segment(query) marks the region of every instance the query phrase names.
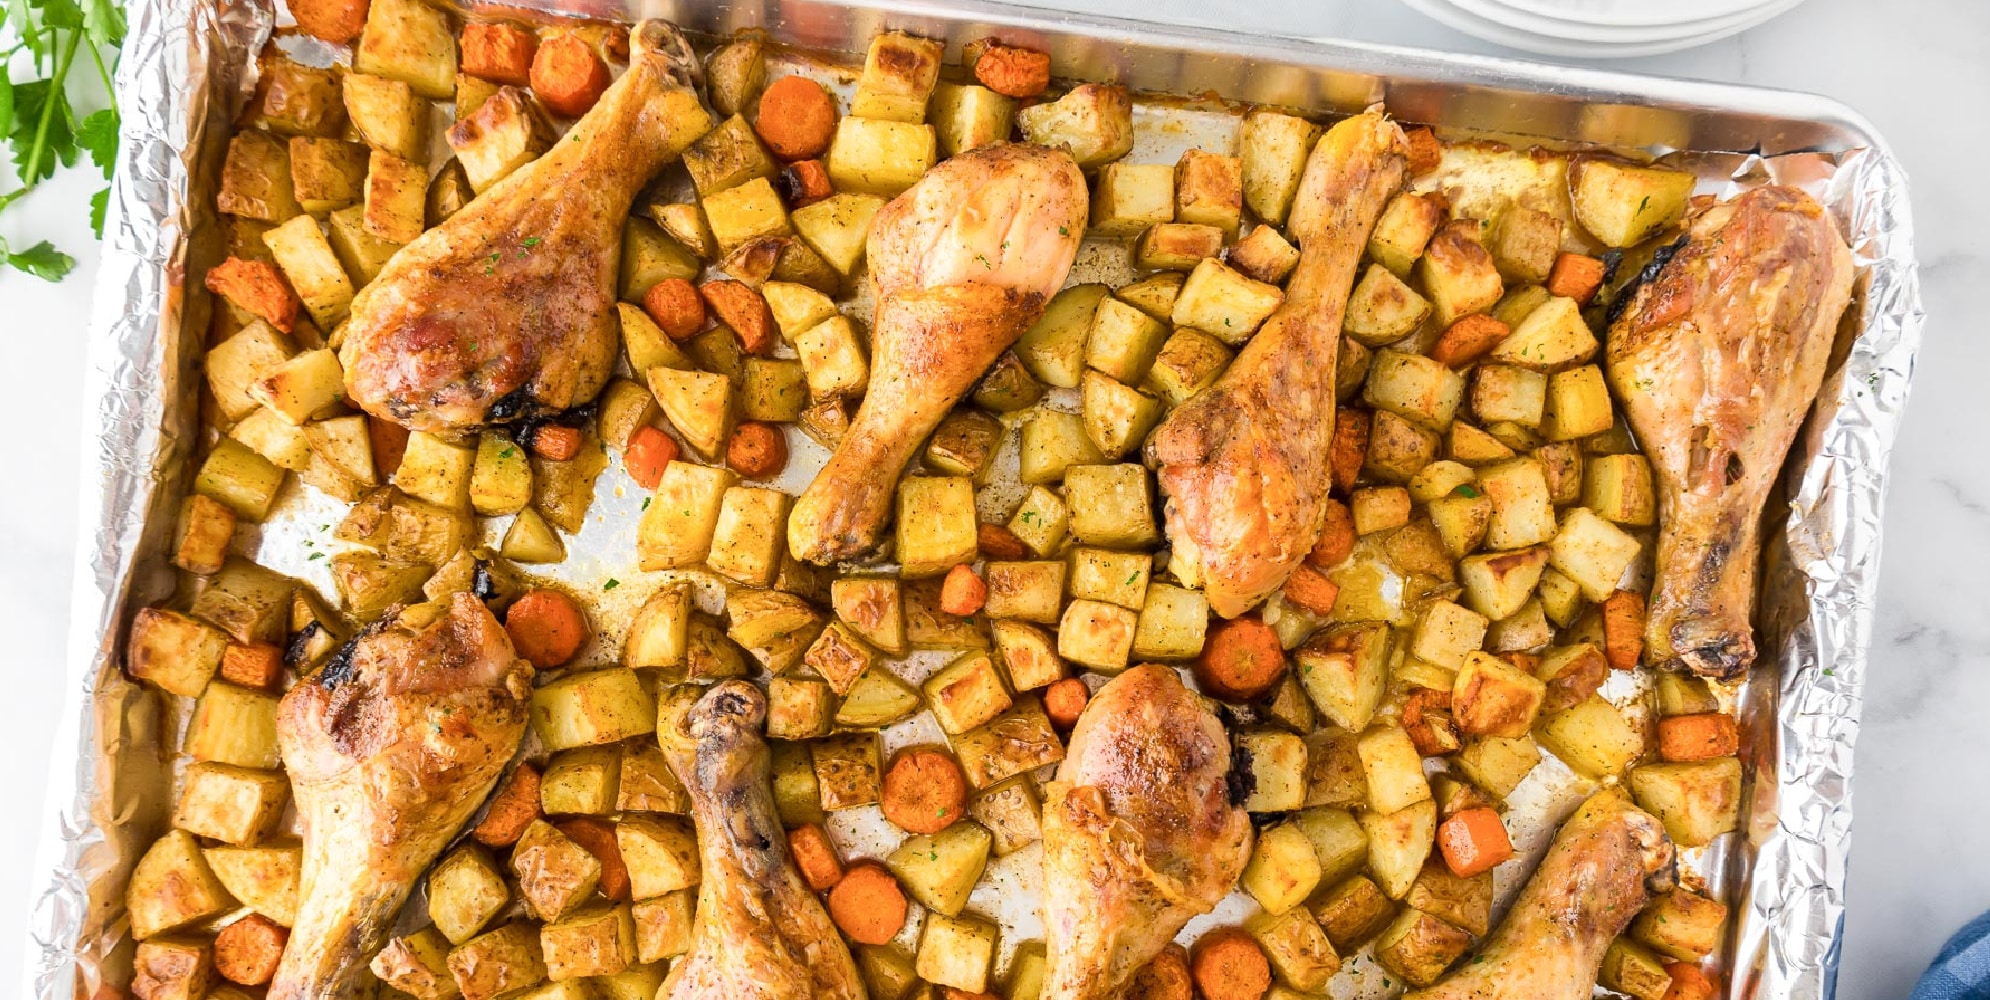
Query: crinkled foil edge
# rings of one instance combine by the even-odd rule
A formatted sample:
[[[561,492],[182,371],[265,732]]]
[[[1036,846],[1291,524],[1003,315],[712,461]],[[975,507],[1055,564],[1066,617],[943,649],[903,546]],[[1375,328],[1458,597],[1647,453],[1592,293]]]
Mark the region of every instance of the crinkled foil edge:
[[[115,651],[123,636],[123,610],[133,595],[157,596],[172,586],[169,568],[141,561],[163,550],[198,419],[185,361],[201,348],[205,303],[189,303],[183,281],[201,252],[190,207],[208,192],[226,126],[242,99],[252,58],[274,19],[270,6],[247,0],[132,0],[116,81],[125,119],[110,198],[86,362],[83,478],[66,672],[70,684],[57,731],[24,960],[25,995],[40,998],[92,997],[105,976],[127,977],[131,958],[123,889],[145,840],[163,831],[170,776],[164,767],[164,726],[155,699],[143,696],[121,673]]]
[[[164,828],[169,733],[156,704],[121,676],[116,657],[126,605],[170,591],[172,571],[146,555],[162,551],[198,419],[183,361],[202,343],[204,308],[182,285],[204,250],[191,206],[205,204],[225,125],[247,89],[244,75],[274,19],[268,4],[245,0],[134,0],[117,85],[127,113],[91,330],[86,396],[92,403],[81,441],[86,460],[67,669],[71,687],[58,728],[24,969],[25,995],[46,1000],[93,995],[100,981],[128,979],[131,947],[121,894],[140,849]],[[1906,180],[1899,164],[1875,138],[1871,146],[1841,155],[1747,159],[1734,173],[1737,187],[1771,179],[1801,184],[1823,195],[1847,234],[1862,272],[1852,339],[1798,442],[1804,459],[1791,463],[1762,575],[1762,665],[1740,701],[1743,724],[1753,735],[1743,835],[1723,856],[1720,879],[1740,902],[1733,924],[1731,998],[1810,998],[1834,995],[1850,829],[1852,761],[1876,595],[1886,468],[1903,411],[1924,319],[1915,272]],[[1778,681],[1759,679],[1773,662]]]

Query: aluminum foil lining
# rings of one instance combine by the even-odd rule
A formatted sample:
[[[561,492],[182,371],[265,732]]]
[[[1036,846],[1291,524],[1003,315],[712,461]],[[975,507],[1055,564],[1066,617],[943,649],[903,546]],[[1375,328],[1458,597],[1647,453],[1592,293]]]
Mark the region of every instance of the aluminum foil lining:
[[[780,42],[859,53],[870,33],[892,26],[965,42],[996,27],[1051,49],[1060,75],[1123,80],[1141,88],[1349,111],[1381,98],[1400,117],[1542,140],[1608,142],[1649,149],[1760,149],[1760,154],[1691,154],[1704,193],[1728,195],[1765,182],[1797,184],[1822,198],[1846,231],[1862,274],[1831,373],[1787,467],[1782,499],[1772,500],[1757,620],[1762,659],[1736,700],[1750,755],[1742,831],[1687,859],[1696,875],[1737,905],[1726,948],[1730,998],[1804,998],[1833,996],[1850,826],[1852,762],[1875,598],[1887,462],[1901,418],[1923,325],[1904,172],[1871,129],[1834,103],[1798,95],[1330,42],[1265,38],[1023,10],[972,0],[879,0],[852,11],[831,0],[747,0],[743,2],[522,0],[531,12],[618,18],[662,14],[703,32],[762,25]],[[117,83],[126,113],[88,354],[84,500],[67,668],[71,691],[61,710],[24,972],[26,997],[92,997],[101,982],[129,982],[132,948],[122,897],[132,864],[167,824],[173,726],[158,702],[122,677],[118,655],[129,610],[170,594],[174,576],[163,555],[199,427],[193,368],[208,328],[205,296],[184,281],[219,259],[211,190],[230,124],[253,84],[253,55],[270,35],[276,13],[251,0],[134,0]]]

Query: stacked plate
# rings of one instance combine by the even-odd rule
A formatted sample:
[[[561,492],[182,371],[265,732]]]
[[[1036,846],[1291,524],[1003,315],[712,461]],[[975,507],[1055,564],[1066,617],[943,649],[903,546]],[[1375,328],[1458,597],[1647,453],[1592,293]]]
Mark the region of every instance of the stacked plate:
[[[1449,26],[1488,41],[1531,52],[1568,58],[1605,59],[1654,55],[1704,44],[1753,27],[1797,6],[1803,0],[1403,0],[1407,5]]]

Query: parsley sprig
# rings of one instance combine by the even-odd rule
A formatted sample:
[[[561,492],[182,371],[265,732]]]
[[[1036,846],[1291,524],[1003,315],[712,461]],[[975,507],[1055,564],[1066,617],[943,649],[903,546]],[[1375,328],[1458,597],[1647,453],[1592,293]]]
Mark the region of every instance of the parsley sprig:
[[[112,173],[121,122],[112,81],[113,68],[126,31],[125,13],[115,0],[0,0],[0,142],[8,146],[18,187],[0,193],[0,213],[62,167],[74,166],[83,152],[108,180]],[[50,281],[61,280],[74,266],[74,259],[45,240],[17,252],[0,239],[0,263]],[[109,106],[81,117],[70,100],[69,78],[80,57],[88,59],[109,98]],[[108,186],[91,197],[90,221],[100,239],[109,192]],[[28,79],[15,81],[16,71],[24,71]]]

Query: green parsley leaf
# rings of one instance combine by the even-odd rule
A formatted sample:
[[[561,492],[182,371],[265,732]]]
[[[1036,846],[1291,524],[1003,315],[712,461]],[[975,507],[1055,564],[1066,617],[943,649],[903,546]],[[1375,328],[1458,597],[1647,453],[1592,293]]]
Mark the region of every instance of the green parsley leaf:
[[[603,583],[602,588],[603,591],[611,591],[615,589],[619,586],[619,580],[611,578]]]
[[[98,239],[102,240],[107,211],[108,197],[111,189],[107,187],[101,189],[92,196],[90,203],[90,218],[92,229]]]
[[[1469,499],[1481,497],[1481,492],[1476,488],[1468,484],[1461,484],[1452,491],[1453,495]]]
[[[89,153],[92,162],[101,169],[106,180],[112,175],[118,143],[120,124],[118,113],[112,109],[103,109],[90,114],[80,124],[75,135],[77,145]]]
[[[4,260],[7,265],[51,282],[58,281],[69,273],[74,268],[75,262],[73,258],[57,249],[46,240],[18,253],[5,252],[4,244],[0,244],[0,253],[4,253]]]

